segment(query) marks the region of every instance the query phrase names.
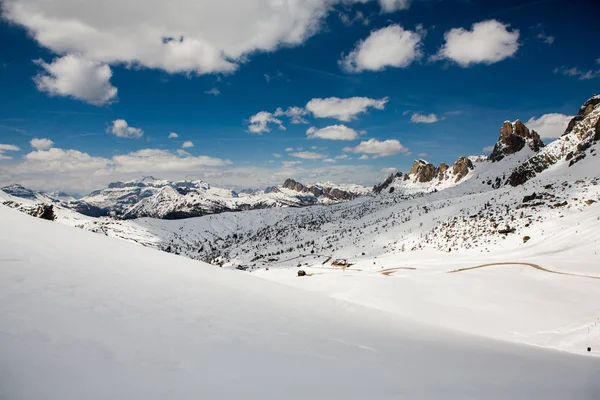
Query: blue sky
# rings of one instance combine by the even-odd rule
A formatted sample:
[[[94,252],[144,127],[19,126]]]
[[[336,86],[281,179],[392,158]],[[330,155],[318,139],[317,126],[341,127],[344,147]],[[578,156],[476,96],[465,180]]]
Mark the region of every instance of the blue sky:
[[[19,183],[36,188],[86,192],[114,180],[131,179],[151,174],[164,179],[203,179],[215,185],[238,188],[257,187],[280,183],[287,177],[309,182],[329,180],[373,185],[393,169],[407,171],[415,158],[451,163],[460,156],[480,154],[496,141],[502,121],[520,119],[539,131],[547,142],[561,132],[580,105],[598,90],[600,79],[600,47],[595,39],[600,32],[597,20],[600,8],[596,1],[326,0],[293,0],[286,3],[270,0],[193,0],[157,1],[105,1],[102,7],[74,0],[6,0],[3,5],[0,29],[0,114],[0,184]]]

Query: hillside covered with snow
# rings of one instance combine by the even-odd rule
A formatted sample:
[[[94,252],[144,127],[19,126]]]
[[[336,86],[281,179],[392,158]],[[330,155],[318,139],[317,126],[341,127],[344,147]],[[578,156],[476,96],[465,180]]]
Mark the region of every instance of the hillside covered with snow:
[[[401,395],[409,398],[566,399],[595,399],[600,390],[600,363],[595,359],[489,340],[423,324],[385,312],[287,287],[236,271],[229,270],[41,220],[0,205],[0,254],[0,375],[6,378],[0,388],[0,397],[9,399],[124,398],[164,399],[219,398],[280,399],[305,398],[394,399]],[[398,280],[380,275],[371,277],[391,283]]]

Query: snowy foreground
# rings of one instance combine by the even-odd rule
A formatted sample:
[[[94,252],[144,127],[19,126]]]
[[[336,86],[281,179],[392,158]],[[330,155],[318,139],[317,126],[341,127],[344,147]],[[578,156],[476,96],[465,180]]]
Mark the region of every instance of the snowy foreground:
[[[271,399],[401,399],[600,399],[600,361],[596,358],[487,339],[416,322],[398,315],[271,282],[246,273],[223,269],[119,240],[46,221],[42,221],[0,205],[0,399]],[[563,285],[563,281],[544,273],[546,281],[536,278],[543,285]],[[474,278],[463,283],[477,285],[482,270],[469,272]],[[550,299],[547,314],[553,313],[557,299]],[[506,277],[499,277],[501,285],[507,285]]]

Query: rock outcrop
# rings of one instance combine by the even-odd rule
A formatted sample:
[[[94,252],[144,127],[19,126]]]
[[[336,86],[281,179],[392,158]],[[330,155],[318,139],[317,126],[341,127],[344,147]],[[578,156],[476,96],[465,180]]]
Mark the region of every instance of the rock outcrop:
[[[380,193],[389,188],[390,193],[395,192],[395,186],[407,188],[407,184],[411,186],[411,191],[427,191],[452,186],[465,178],[475,167],[470,158],[466,157],[460,157],[451,166],[445,163],[441,163],[438,167],[422,159],[415,160],[411,168],[407,174],[400,172],[395,173],[388,176],[385,181],[373,187],[373,193]]]
[[[456,160],[452,167],[452,171],[454,175],[455,182],[458,182],[464,178],[470,171],[474,169],[474,165],[472,161],[467,157],[463,156]]]
[[[530,131],[521,121],[518,120],[513,123],[509,121],[504,122],[503,126],[501,127],[499,139],[489,157],[492,162],[500,161],[502,159],[507,155],[513,154],[521,150],[526,145],[528,145],[532,151],[537,152],[545,146],[538,134],[534,130]]]
[[[405,175],[401,172],[398,172],[394,174],[391,174],[387,177],[385,181],[373,187],[373,192],[378,194],[392,185],[392,184],[396,179],[403,180],[403,175]]]
[[[562,136],[567,135],[572,132],[576,125],[582,121],[591,113],[592,113],[597,105],[600,104],[600,95],[594,95],[583,104],[580,108],[577,115],[570,121],[567,128]]]

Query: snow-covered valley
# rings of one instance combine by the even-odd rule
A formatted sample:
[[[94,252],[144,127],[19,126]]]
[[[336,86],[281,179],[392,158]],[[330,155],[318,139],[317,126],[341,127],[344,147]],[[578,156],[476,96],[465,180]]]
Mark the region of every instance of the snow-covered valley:
[[[54,223],[33,218],[16,210],[44,218],[50,214],[42,198],[20,198],[0,191],[0,326],[1,374],[22,380],[6,387],[10,398],[79,398],[95,387],[99,398],[230,398],[234,396],[261,398],[556,398],[598,399],[600,390],[600,268],[600,174],[600,96],[589,100],[565,135],[546,146],[520,122],[505,122],[492,158],[463,156],[451,166],[418,160],[408,174],[395,173],[372,191],[347,187],[355,196],[338,201],[321,201],[309,207],[271,207],[174,220],[150,218],[124,219],[90,217],[53,202]],[[156,190],[170,192],[178,202],[182,197],[167,183]],[[297,182],[287,183],[277,196],[295,190]],[[136,198],[149,214],[158,208]],[[23,384],[35,377],[43,379],[37,386]]]
[[[250,274],[218,268],[196,261],[30,217],[0,205],[3,227],[0,231],[1,260],[0,267],[0,371],[4,399],[125,398],[227,398],[240,397],[256,399],[304,398],[389,399],[403,397],[429,399],[498,398],[595,399],[600,390],[598,359],[502,342],[452,331],[399,316],[397,312],[385,312],[270,282]],[[360,292],[400,285],[390,291],[407,290],[400,276],[387,277],[380,274],[363,276]],[[536,291],[566,282],[546,281],[533,276],[504,276],[503,284],[520,281],[524,287],[512,289],[505,299],[522,288],[533,296]],[[430,280],[412,301],[422,307],[419,297],[449,286],[442,276],[436,283]],[[491,280],[477,273],[455,275],[464,279],[462,287]],[[581,304],[589,299],[592,283],[577,282]],[[352,279],[351,270],[332,278],[339,286]],[[318,285],[317,276],[298,281],[298,285]],[[555,298],[549,307],[562,303],[563,312],[569,303]],[[463,309],[463,316],[475,308],[492,307],[488,304]],[[454,293],[454,297],[468,301],[468,293]],[[447,304],[449,314],[458,305],[458,300]],[[427,299],[432,304],[441,297]],[[370,285],[379,278],[382,284]]]

